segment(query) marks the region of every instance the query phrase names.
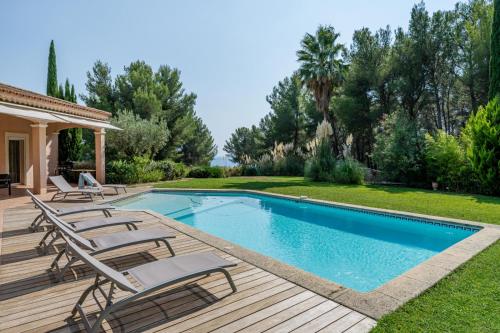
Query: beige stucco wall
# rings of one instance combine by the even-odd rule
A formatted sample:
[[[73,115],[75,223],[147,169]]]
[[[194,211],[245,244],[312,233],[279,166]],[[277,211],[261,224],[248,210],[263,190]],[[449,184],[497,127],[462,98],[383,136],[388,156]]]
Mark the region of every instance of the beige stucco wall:
[[[26,185],[31,187],[33,185],[32,160],[32,152],[31,137],[32,129],[30,126],[32,122],[24,119],[0,114],[0,173],[6,173],[7,171],[8,165],[5,142],[7,133],[23,134],[28,136],[27,141],[28,150],[27,167],[25,178]],[[50,124],[47,128],[46,144],[47,166],[47,175],[54,175],[58,164],[58,134],[59,126]]]

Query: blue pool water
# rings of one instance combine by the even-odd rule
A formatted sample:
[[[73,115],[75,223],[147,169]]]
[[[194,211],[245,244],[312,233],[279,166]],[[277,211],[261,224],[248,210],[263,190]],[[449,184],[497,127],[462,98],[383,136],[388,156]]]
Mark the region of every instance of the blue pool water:
[[[476,231],[444,225],[433,224],[411,219],[333,207],[260,195],[240,193],[180,192],[151,192],[114,204],[119,207],[134,209],[150,209],[211,234],[355,290],[365,292],[372,290],[470,235]]]

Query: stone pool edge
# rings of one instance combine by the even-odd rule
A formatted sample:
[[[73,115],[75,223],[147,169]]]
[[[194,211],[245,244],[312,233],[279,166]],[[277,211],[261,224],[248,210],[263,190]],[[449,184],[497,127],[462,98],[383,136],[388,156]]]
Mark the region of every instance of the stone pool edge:
[[[330,206],[398,216],[403,217],[422,219],[456,225],[478,227],[479,231],[430,258],[372,291],[364,293],[345,287],[269,257],[247,249],[225,240],[194,228],[151,210],[144,210],[149,214],[155,216],[166,225],[200,240],[207,244],[312,291],[373,318],[377,319],[393,311],[411,299],[419,295],[434,285],[470,259],[500,239],[500,226],[477,222],[383,209],[334,202],[252,190],[226,189],[150,189],[109,201],[107,203],[117,202],[150,192],[181,192],[248,193]]]

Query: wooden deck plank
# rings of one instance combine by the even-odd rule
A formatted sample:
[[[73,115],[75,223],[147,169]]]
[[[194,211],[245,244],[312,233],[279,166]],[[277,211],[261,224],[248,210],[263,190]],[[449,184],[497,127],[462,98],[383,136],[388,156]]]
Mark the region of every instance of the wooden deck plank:
[[[130,215],[143,219],[138,228],[158,228],[175,232],[177,237],[169,240],[177,255],[213,251],[222,257],[239,264],[229,270],[238,288],[237,292],[233,294],[223,275],[217,274],[172,286],[145,299],[132,303],[129,307],[119,310],[103,324],[103,332],[121,331],[182,332],[236,332],[289,331],[295,328],[297,332],[330,331],[366,332],[376,324],[374,320],[330,301],[325,298],[201,242],[162,223],[159,218],[146,212],[117,212],[113,216]],[[35,248],[44,232],[28,232],[27,227],[38,214],[31,204],[24,204],[14,209],[0,210],[3,220],[0,263],[0,329],[1,333],[20,332],[82,332],[83,326],[80,317],[65,321],[81,292],[93,282],[93,272],[82,264],[74,266],[79,279],[75,279],[69,271],[65,282],[56,282],[52,273],[48,269],[61,242],[45,256]],[[99,259],[116,269],[121,270],[155,260],[166,258],[170,256],[164,247],[157,247],[151,244],[144,244],[99,255]],[[118,226],[99,230],[88,231],[83,235],[90,237],[125,230]],[[103,217],[100,212],[67,216],[66,221],[77,221],[85,217]],[[87,301],[83,306],[91,315],[97,311],[97,305]],[[126,292],[120,291],[115,296],[122,297]],[[55,204],[64,207],[64,202]]]
[[[330,301],[324,301],[324,302],[296,316],[272,328],[265,332],[276,332],[274,333],[283,332],[290,332],[299,327],[309,322],[314,319],[340,305]]]
[[[296,305],[290,307],[285,310],[266,318],[238,331],[242,333],[248,333],[263,332],[299,314],[324,302],[324,298],[318,295],[316,295],[311,298]]]

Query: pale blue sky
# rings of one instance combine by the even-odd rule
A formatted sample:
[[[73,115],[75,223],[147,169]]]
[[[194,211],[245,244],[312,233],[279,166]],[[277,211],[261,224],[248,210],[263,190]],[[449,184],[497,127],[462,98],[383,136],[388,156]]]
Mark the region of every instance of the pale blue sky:
[[[67,77],[75,84],[77,93],[84,93],[86,73],[98,58],[112,66],[113,77],[132,61],[139,59],[144,60],[155,69],[161,64],[167,64],[181,69],[186,90],[195,92],[198,96],[196,110],[210,128],[222,155],[224,142],[237,127],[255,125],[269,110],[265,97],[279,80],[291,74],[298,67],[295,53],[305,32],[314,32],[319,24],[332,24],[341,34],[341,41],[349,45],[354,30],[364,27],[375,29],[389,25],[393,28],[402,26],[406,28],[411,8],[417,1],[409,0],[346,1],[330,0],[253,0],[121,1],[63,1],[0,1],[0,82],[39,92],[45,93],[48,48],[51,39],[55,39],[60,82]],[[445,0],[427,0],[428,11],[453,8],[455,1]]]

